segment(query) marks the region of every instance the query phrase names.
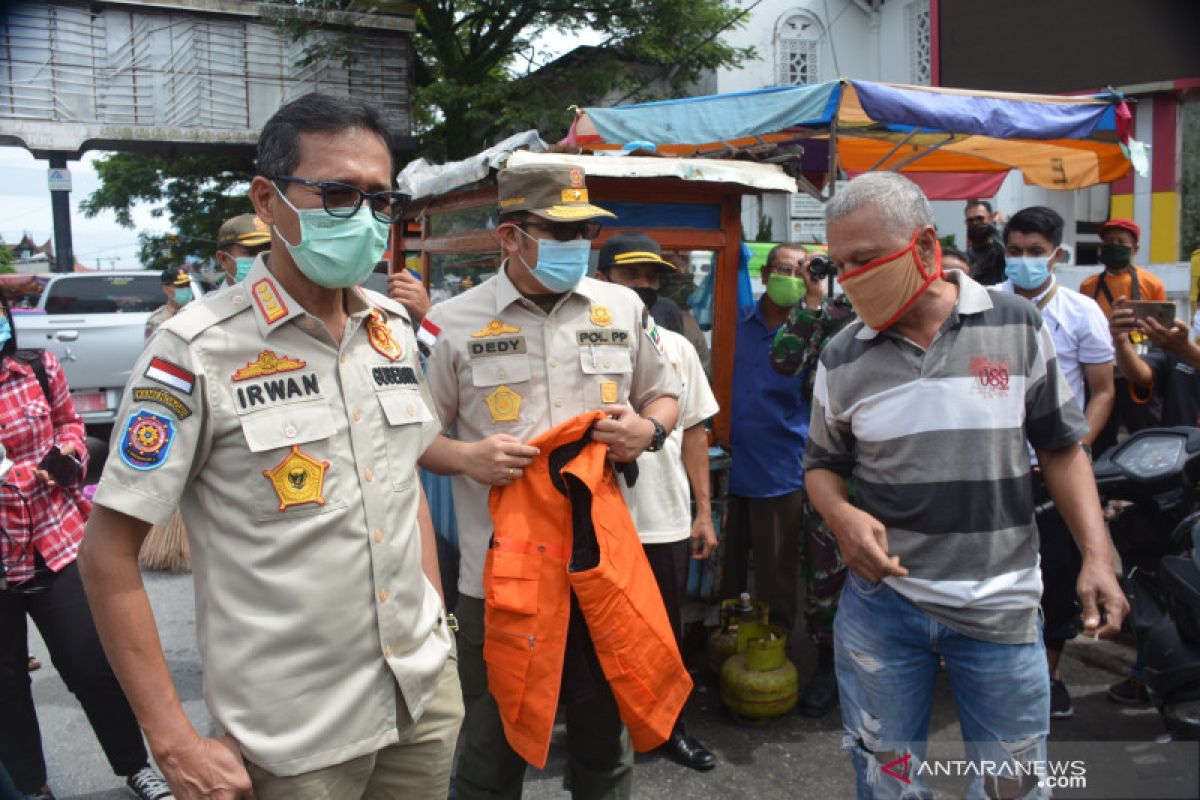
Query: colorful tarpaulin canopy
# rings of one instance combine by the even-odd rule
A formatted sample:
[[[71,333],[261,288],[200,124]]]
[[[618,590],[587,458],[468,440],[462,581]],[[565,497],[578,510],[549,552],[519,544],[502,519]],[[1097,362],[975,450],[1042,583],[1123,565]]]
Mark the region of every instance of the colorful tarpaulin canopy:
[[[923,183],[922,176],[958,197],[977,195],[978,177],[999,181],[1010,169],[1021,169],[1027,183],[1055,189],[1077,189],[1115,180],[1127,173],[1131,164],[1121,144],[1128,138],[1130,112],[1120,96],[1113,93],[1081,97],[988,92],[878,83],[845,79],[815,85],[777,88],[609,108],[587,108],[578,113],[566,141],[588,150],[620,149],[634,142],[651,142],[660,153],[688,156],[728,156],[742,152],[776,161],[802,146],[801,167],[805,173],[828,172],[835,164],[851,174],[874,170],[901,171]]]

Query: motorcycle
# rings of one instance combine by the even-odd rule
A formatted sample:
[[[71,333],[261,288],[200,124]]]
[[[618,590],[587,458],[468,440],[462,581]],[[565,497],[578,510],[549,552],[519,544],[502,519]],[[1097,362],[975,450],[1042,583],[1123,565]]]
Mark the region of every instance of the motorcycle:
[[[1200,429],[1192,427],[1142,429],[1105,453],[1093,466],[1101,499],[1126,503],[1110,523],[1114,544],[1121,558],[1123,573],[1122,583],[1131,605],[1130,623],[1145,661],[1143,681],[1170,734],[1179,739],[1200,740],[1200,515],[1197,484],[1200,480]]]

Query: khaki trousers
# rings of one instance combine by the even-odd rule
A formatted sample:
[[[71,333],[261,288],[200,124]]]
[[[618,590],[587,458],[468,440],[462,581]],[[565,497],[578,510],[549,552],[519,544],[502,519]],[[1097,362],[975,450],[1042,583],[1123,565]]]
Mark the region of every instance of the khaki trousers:
[[[414,723],[409,716],[403,699],[397,689],[399,741],[380,750],[330,767],[290,777],[276,776],[251,763],[246,764],[258,800],[412,800],[416,798],[443,798],[447,796],[455,746],[463,716],[463,706],[457,667],[457,655],[452,651],[441,676],[435,695],[418,722]]]

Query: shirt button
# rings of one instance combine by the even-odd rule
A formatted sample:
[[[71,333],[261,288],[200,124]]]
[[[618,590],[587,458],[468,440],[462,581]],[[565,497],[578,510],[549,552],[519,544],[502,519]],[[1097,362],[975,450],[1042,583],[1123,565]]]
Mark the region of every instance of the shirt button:
[[[548,363],[551,368],[553,368],[557,367],[559,362],[555,359],[550,359]]]
[[[298,432],[297,428],[293,425],[289,424],[290,425],[286,425],[283,431],[285,436],[288,438],[294,438],[297,436]]]
[[[606,360],[602,362],[602,367],[606,369],[610,367],[610,361]]]
[[[245,295],[238,294],[234,295],[231,301],[235,306],[239,306],[245,303]]]
[[[497,371],[497,378],[502,380],[507,378],[505,370],[502,369]]]
[[[561,408],[563,405],[563,400],[560,398],[555,400],[555,406]]]
[[[356,422],[361,421],[362,417],[362,413],[360,409],[355,409],[352,413],[352,419]]]
[[[363,477],[367,482],[371,482],[373,479],[373,471],[369,468],[365,468],[363,471]]]
[[[386,658],[390,659],[392,656],[392,648],[386,645],[383,652]]]
[[[380,590],[379,595],[379,599],[381,603],[386,603],[389,598],[390,594],[388,590],[385,588]]]
[[[415,416],[415,407],[412,405],[408,405],[406,408],[407,416],[411,417]]]
[[[341,354],[339,357],[339,361],[341,364],[345,364],[347,360],[347,358],[345,354]]]
[[[384,533],[382,529],[376,528],[374,532],[374,537],[375,543],[379,544],[383,542],[384,537]]]

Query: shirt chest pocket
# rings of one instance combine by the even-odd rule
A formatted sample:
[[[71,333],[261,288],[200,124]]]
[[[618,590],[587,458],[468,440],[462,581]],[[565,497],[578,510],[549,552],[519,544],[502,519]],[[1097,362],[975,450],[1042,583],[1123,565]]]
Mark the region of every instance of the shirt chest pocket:
[[[249,454],[245,468],[236,468],[236,472],[247,476],[244,488],[250,501],[253,518],[259,522],[321,514],[345,507],[346,482],[355,476],[347,475],[332,448],[336,424],[333,409],[325,401],[314,401],[263,410],[241,416],[239,421]]]
[[[387,424],[385,436],[390,479],[394,488],[401,489],[410,486],[415,479],[416,462],[421,453],[422,435],[428,423],[434,422],[435,418],[417,389],[392,389],[376,392]]]
[[[606,346],[586,345],[579,348],[580,365],[582,374],[582,409],[593,409],[603,404],[623,403],[627,400],[633,371],[632,353],[627,346]]]
[[[527,382],[531,379],[532,372],[529,357],[525,355],[504,356],[476,359],[471,362],[473,386],[477,388],[495,387],[504,384]]]
[[[50,405],[41,399],[28,402],[3,414],[0,422],[3,426],[2,442],[9,452],[9,458],[40,457],[40,451],[45,449],[54,434]]]

